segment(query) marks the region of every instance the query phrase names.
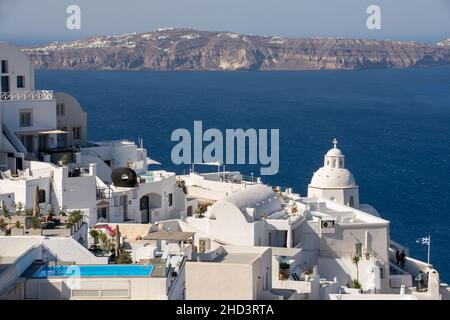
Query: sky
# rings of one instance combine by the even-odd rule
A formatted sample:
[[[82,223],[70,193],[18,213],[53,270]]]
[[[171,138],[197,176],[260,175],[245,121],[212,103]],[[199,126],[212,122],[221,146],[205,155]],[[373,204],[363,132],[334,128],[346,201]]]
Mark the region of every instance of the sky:
[[[436,42],[450,37],[450,0],[125,0],[0,0],[0,40],[12,42],[21,45],[84,38],[97,35],[109,35],[151,31],[163,27],[184,27],[215,31],[231,31],[246,34],[266,35],[301,38],[308,37],[331,37],[410,40],[426,42]],[[67,6],[75,4],[81,8],[81,30],[69,30],[66,26],[66,21],[69,16],[66,12]],[[366,25],[366,21],[369,16],[366,11],[368,6],[375,4],[381,8],[381,30],[369,30]]]

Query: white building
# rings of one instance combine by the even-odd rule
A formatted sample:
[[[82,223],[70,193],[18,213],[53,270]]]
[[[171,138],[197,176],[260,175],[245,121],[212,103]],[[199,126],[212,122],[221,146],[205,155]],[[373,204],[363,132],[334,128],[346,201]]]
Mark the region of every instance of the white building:
[[[208,254],[198,255],[198,261],[188,261],[186,267],[186,298],[189,300],[261,300],[268,296],[273,299],[275,294],[271,293],[272,285],[271,262],[271,249],[262,247],[221,246]]]
[[[315,172],[308,187],[308,197],[316,197],[328,199],[348,206],[358,208],[359,206],[359,192],[358,187],[352,174],[349,170],[345,168],[345,157],[341,150],[337,148],[337,141],[335,138],[333,142],[334,147],[328,151],[324,158],[324,166]]]
[[[127,141],[90,142],[87,138],[87,116],[77,101],[67,94],[35,90],[33,69],[30,62],[17,47],[0,42],[1,79],[0,120],[0,204],[4,217],[0,218],[0,297],[22,299],[208,299],[365,299],[358,294],[361,289],[366,297],[383,294],[388,300],[402,292],[400,299],[445,299],[450,296],[448,286],[440,283],[439,274],[428,264],[408,257],[403,270],[394,263],[396,249],[408,250],[390,239],[389,225],[372,206],[360,203],[358,186],[352,174],[345,166],[345,156],[337,147],[337,140],[325,156],[323,166],[314,173],[306,196],[297,195],[291,188],[283,189],[264,185],[260,179],[246,178],[238,172],[192,173],[180,176],[164,170],[149,170],[149,166],[159,163],[150,159],[141,141],[137,144]],[[130,253],[133,263],[130,273],[120,276],[116,274],[118,266],[109,268],[110,276],[95,275],[91,277],[81,275],[78,287],[72,287],[70,277],[36,277],[36,263],[48,256],[61,263],[76,264],[82,270],[93,270],[85,266],[96,264],[108,266],[105,258],[95,257],[87,248],[87,225],[93,227],[99,223],[121,224],[123,248]],[[81,219],[64,230],[50,231],[28,226],[22,211],[39,213],[79,212]],[[418,292],[413,287],[413,278],[420,270],[428,275],[428,292]],[[148,274],[134,274],[143,268],[148,268]],[[31,219],[45,219],[37,216]]]
[[[76,100],[68,95],[61,93],[54,94],[52,90],[35,90],[34,70],[30,60],[23,54],[19,48],[0,41],[0,59],[1,63],[0,72],[1,81],[0,94],[0,126],[2,130],[0,137],[0,166],[5,170],[9,169],[14,172],[24,169],[23,160],[44,160],[53,158],[55,162],[61,157],[64,149],[71,149],[76,145],[82,145],[86,143],[86,132],[87,128],[86,115]]]
[[[196,199],[189,199],[177,185],[175,174],[161,170],[148,171],[148,165],[158,163],[148,158],[146,149],[128,141],[113,141],[92,143],[87,140],[87,116],[78,102],[70,95],[48,91],[35,91],[34,71],[29,60],[18,47],[0,42],[0,54],[2,70],[2,84],[0,110],[2,133],[0,143],[0,170],[4,171],[3,180],[0,184],[0,199],[4,199],[3,203],[13,212],[12,204],[21,202],[25,208],[33,208],[36,195],[36,187],[39,187],[39,202],[43,212],[51,208],[56,212],[63,208],[70,210],[83,209],[91,226],[98,222],[127,222],[146,223],[182,217],[193,210],[196,203]],[[112,181],[113,171],[126,169],[132,170],[137,179],[135,184],[126,186],[117,181]]]

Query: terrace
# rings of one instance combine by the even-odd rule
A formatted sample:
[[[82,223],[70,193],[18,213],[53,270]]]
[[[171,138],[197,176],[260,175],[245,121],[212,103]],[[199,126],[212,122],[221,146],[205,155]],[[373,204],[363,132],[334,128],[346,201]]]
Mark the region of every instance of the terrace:
[[[4,217],[0,218],[0,235],[5,236],[23,236],[30,235],[37,236],[60,237],[71,237],[79,234],[86,226],[83,213],[80,211],[73,212],[68,214],[64,213],[59,215],[55,215],[50,211],[44,214],[33,215],[32,209],[26,209],[22,214],[22,212],[4,213]]]
[[[2,92],[1,95],[1,100],[11,101],[44,100],[54,100],[53,91],[49,90],[36,90],[34,91],[30,91],[10,92]]]

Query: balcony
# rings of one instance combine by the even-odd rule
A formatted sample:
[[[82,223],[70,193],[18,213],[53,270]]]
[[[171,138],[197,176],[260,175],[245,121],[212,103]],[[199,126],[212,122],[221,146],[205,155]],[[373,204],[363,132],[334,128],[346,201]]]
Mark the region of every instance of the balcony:
[[[49,90],[34,90],[36,91],[32,91],[10,92],[2,92],[1,95],[1,100],[16,101],[37,100],[52,100],[53,98],[53,91]]]

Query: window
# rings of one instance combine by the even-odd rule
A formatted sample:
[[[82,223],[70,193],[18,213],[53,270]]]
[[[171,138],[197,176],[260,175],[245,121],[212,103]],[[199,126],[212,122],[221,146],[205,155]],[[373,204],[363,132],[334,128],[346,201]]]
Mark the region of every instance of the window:
[[[168,196],[168,205],[171,206],[172,206],[173,202],[173,195],[171,192]]]
[[[74,127],[73,130],[73,139],[76,140],[80,140],[81,138],[81,127]]]
[[[350,196],[349,205],[350,207],[354,207],[354,197],[352,196]]]
[[[26,111],[21,111],[20,114],[20,127],[27,127],[32,126],[32,111],[30,110]]]
[[[45,190],[43,190],[39,189],[38,192],[38,199],[39,203],[44,203],[46,202],[45,197],[46,199],[46,195]]]
[[[98,207],[97,212],[97,219],[103,219],[107,220],[107,207]]]
[[[63,103],[57,103],[56,108],[57,112],[57,116],[64,116],[65,114],[65,104]]]
[[[1,63],[1,72],[4,73],[8,73],[8,61],[6,60],[2,60]]]
[[[25,88],[25,80],[24,76],[17,76],[17,88]]]
[[[362,256],[362,243],[359,242],[355,244],[355,252],[356,256]]]

